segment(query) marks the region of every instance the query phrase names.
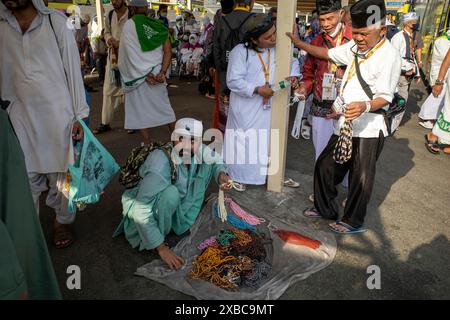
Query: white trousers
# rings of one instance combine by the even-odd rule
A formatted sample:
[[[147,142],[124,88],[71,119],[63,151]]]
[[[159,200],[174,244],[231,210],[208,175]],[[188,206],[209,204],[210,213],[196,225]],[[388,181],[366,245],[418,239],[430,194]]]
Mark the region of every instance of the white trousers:
[[[38,214],[39,214],[39,200],[41,193],[49,190],[46,200],[46,205],[54,209],[56,214],[56,219],[59,224],[72,224],[76,215],[68,212],[68,194],[64,189],[64,185],[66,177],[66,173],[51,173],[47,174],[35,173],[28,173],[28,176],[35,207]]]
[[[311,122],[312,128],[312,138],[315,151],[315,162],[317,160],[327,145],[330,139],[334,132],[334,119],[328,119],[321,117],[312,116]],[[343,186],[347,188],[348,186],[348,173],[347,173],[342,183]]]
[[[114,114],[120,107],[124,106],[124,95],[115,96],[111,95],[103,95],[102,112],[102,124],[106,125],[110,125],[113,120],[114,116]]]

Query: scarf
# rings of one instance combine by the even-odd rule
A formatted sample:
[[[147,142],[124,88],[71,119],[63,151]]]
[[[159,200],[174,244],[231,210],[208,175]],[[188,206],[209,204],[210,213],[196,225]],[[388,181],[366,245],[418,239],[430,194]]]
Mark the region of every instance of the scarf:
[[[161,21],[151,18],[141,14],[139,14],[132,17],[136,27],[136,30],[141,47],[142,51],[145,52],[151,51],[159,47],[165,42],[169,35],[168,30]]]

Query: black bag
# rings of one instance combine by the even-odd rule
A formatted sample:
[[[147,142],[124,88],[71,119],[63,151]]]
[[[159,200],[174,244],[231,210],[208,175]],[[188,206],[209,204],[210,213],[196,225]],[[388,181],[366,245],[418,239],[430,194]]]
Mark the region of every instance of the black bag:
[[[389,108],[387,111],[381,108],[373,113],[375,113],[383,115],[387,128],[388,136],[392,136],[400,125],[406,110],[406,100],[397,93],[395,93],[393,100],[389,106]],[[373,101],[373,93],[370,87],[367,83],[362,77],[357,56],[355,54],[355,60],[356,74],[359,82],[364,91],[369,98]]]
[[[223,17],[222,20],[230,31],[230,32],[225,40],[223,51],[220,57],[220,66],[222,71],[226,71],[228,66],[230,52],[231,52],[233,48],[242,42],[241,31],[242,28],[246,22],[253,14],[249,14],[237,28],[232,29],[230,25],[226,19],[226,17]]]

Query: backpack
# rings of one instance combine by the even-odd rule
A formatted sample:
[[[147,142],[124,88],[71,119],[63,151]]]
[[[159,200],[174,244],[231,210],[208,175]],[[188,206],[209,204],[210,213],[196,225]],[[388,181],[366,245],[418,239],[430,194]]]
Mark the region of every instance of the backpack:
[[[153,142],[149,145],[137,147],[133,149],[124,166],[122,166],[120,172],[119,183],[125,187],[126,189],[130,189],[136,187],[142,178],[139,174],[139,170],[142,165],[146,160],[149,154],[153,151],[157,149],[162,150],[169,160],[171,168],[171,178],[172,184],[176,182],[177,178],[177,168],[176,164],[172,160],[171,153],[173,148],[172,143]]]
[[[235,46],[242,42],[242,38],[240,34],[242,28],[247,21],[253,14],[249,14],[242,22],[237,28],[233,29],[228,22],[224,16],[222,19],[225,24],[230,31],[230,32],[226,38],[223,47],[223,52],[220,57],[220,66],[222,71],[227,70],[229,59],[230,53]]]

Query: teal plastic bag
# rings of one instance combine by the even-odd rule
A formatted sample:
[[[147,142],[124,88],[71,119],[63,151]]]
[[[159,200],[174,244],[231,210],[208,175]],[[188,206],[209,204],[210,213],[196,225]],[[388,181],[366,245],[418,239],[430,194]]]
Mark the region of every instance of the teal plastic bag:
[[[101,193],[113,177],[120,169],[120,168],[112,156],[101,144],[95,137],[83,121],[79,121],[83,127],[84,131],[84,137],[80,155],[79,155],[75,164],[69,166],[69,171],[71,178],[69,192],[69,212],[75,214],[77,207],[83,207],[88,204],[98,203]]]

